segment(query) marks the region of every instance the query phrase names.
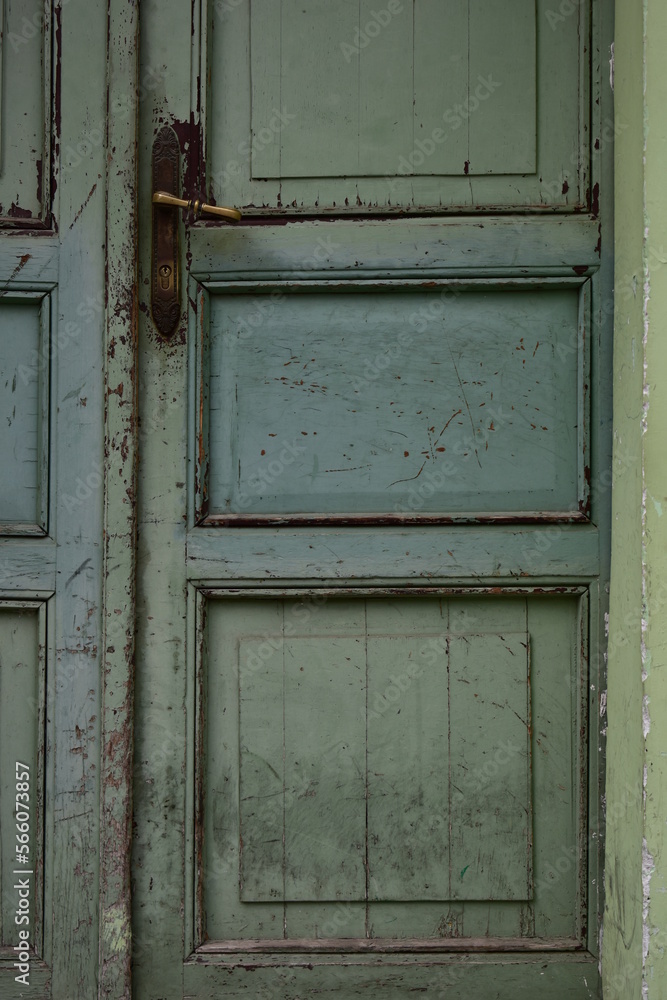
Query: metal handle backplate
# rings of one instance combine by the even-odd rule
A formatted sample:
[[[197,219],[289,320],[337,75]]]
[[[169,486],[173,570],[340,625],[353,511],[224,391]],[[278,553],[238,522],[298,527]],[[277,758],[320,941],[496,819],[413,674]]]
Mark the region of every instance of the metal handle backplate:
[[[186,200],[178,196],[180,185],[180,152],[178,139],[172,127],[165,126],[158,132],[153,146],[152,167],[153,210],[152,229],[152,316],[158,331],[166,338],[172,336],[177,326],[180,314],[180,293],[178,236],[179,230],[178,208],[185,208],[196,220],[203,212],[235,223],[241,219],[241,212],[234,208],[220,207],[203,203],[198,199]]]
[[[174,332],[178,323],[180,312],[179,252],[178,241],[178,213],[175,207],[158,208],[154,205],[152,223],[152,281],[151,296],[152,314],[155,325],[163,337],[170,337]],[[153,191],[159,190],[176,194],[180,186],[179,142],[174,130],[165,125],[158,133],[153,145],[152,158],[152,183]]]

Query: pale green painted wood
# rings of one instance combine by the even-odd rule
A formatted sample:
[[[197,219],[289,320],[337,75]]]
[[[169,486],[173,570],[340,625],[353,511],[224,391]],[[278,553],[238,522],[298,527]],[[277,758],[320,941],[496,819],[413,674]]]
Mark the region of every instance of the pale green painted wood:
[[[366,670],[364,641],[355,637],[294,637],[283,642],[284,696],[284,773],[285,789],[284,864],[284,900],[316,901],[362,899],[366,896],[366,775],[366,719],[359,709],[365,700]]]
[[[4,0],[0,0],[0,23],[5,24]],[[0,80],[2,80],[2,61],[3,39],[0,34]],[[3,117],[2,110],[0,110],[0,155],[2,151],[3,140],[2,136],[2,121]],[[1,95],[1,84],[0,86],[0,97]]]
[[[359,112],[357,165],[352,173],[363,176],[376,176],[393,175],[397,168],[397,159],[400,151],[414,148],[414,101],[415,63],[423,60],[422,53],[415,46],[415,21],[419,19],[419,7],[413,13],[408,3],[388,5],[377,18],[375,0],[360,0],[356,14],[358,26],[369,35],[371,31],[379,32],[370,44],[348,63],[350,69],[358,62],[358,91],[355,97]],[[342,35],[338,34],[340,60],[342,38],[349,37],[351,27],[355,25],[354,17],[348,20]],[[342,145],[347,146],[349,130],[343,129],[339,134]],[[316,174],[327,173],[321,166]],[[287,140],[294,131],[284,133]]]
[[[508,9],[480,0],[447,5],[393,1],[379,10],[368,0],[302,4],[294,2],[251,4],[243,0],[213,18],[210,59],[213,68],[207,114],[211,192],[219,203],[244,205],[248,212],[353,212],[394,207],[557,206],[566,209],[587,199],[586,134],[589,113],[586,104],[588,4],[580,4],[555,32],[548,30],[549,0],[515,0]],[[552,87],[554,66],[564,78],[562,87]]]
[[[36,540],[28,538],[6,538],[2,540],[2,558],[0,562],[0,586],[4,592],[25,597],[51,594],[56,588],[56,548],[53,540],[41,537]]]
[[[0,603],[0,847],[0,955],[19,942],[19,927],[15,922],[15,912],[19,903],[15,870],[30,872],[22,878],[28,881],[30,909],[33,918],[41,907],[37,844],[35,837],[38,819],[42,813],[39,761],[44,753],[43,738],[39,731],[39,696],[44,684],[43,631],[40,626],[38,609],[34,606],[19,607]],[[17,856],[17,808],[29,815],[28,864],[21,864]],[[22,777],[17,807],[16,763],[27,766],[27,771],[20,767],[21,775],[29,774],[28,782]],[[32,919],[29,928],[31,945],[41,951],[41,940],[35,940],[35,928]]]
[[[264,643],[252,639],[239,641],[239,759],[238,763],[240,864],[239,869],[240,894],[243,901],[266,901],[284,898],[285,777],[284,772],[284,686],[282,638],[267,640],[271,655],[263,664],[257,650]],[[261,670],[255,671],[245,665],[261,664]]]
[[[203,895],[208,938],[424,937],[440,939],[451,935],[525,937],[576,939],[584,898],[579,896],[579,830],[573,803],[580,794],[571,777],[586,763],[578,706],[587,687],[574,642],[581,616],[577,597],[450,597],[340,598],[330,596],[227,600],[208,602],[206,680],[208,714],[204,801],[209,803],[204,840]],[[345,624],[349,644],[364,644],[368,651],[368,907],[365,925],[362,906],[314,905],[328,874],[340,886],[341,843],[332,844],[351,806],[343,791],[306,779],[282,793],[282,761],[294,756],[292,746],[323,776],[340,761],[339,741],[325,732],[337,720],[354,730],[355,716],[364,723],[367,696],[361,690],[345,721],[334,708],[321,719]],[[290,898],[283,888],[283,832],[288,845],[291,829],[313,834],[322,847],[302,846],[302,870],[309,874],[312,904],[306,905],[307,878],[301,884],[302,905],[288,902],[283,912],[267,900]],[[303,677],[306,661],[316,664],[317,678],[307,687],[309,709],[298,712],[282,689],[283,647],[294,649],[294,674]],[[533,890],[531,797],[528,758],[528,676],[526,622],[529,608],[531,625],[533,706],[531,756],[540,755],[533,778],[536,856]],[[243,840],[243,900],[239,899],[238,844]],[[498,833],[495,839],[480,812],[483,803]],[[423,673],[408,672],[406,658],[410,652]],[[473,868],[470,888],[459,876],[468,863]],[[480,625],[498,629],[510,625],[497,635],[479,635]],[[447,865],[450,826],[456,864]],[[399,623],[410,638],[386,634]],[[241,689],[240,716],[234,704],[239,675]],[[485,687],[491,688],[490,704],[479,706]],[[489,901],[454,904],[446,900],[481,898]],[[449,790],[448,740],[452,755],[451,794]],[[405,899],[441,900],[406,906]],[[433,887],[416,882],[431,873]],[[349,847],[347,860],[354,864],[355,846]],[[550,809],[538,808],[546,796]],[[533,905],[520,902],[534,895]]]
[[[39,496],[26,529],[36,536],[48,529],[50,536],[2,540],[0,597],[40,602],[41,614],[39,656],[30,664],[39,689],[26,700],[16,689],[6,703],[12,722],[2,721],[1,734],[14,733],[16,745],[39,732],[38,776],[32,848],[43,875],[43,894],[33,901],[32,918],[38,945],[25,995],[60,1000],[97,994],[99,953],[98,925],[99,795],[99,732],[102,564],[103,391],[99,375],[103,367],[104,250],[105,152],[107,5],[72,0],[58,8],[57,41],[51,31],[51,8],[38,3],[6,3],[3,42],[3,153],[0,200],[12,223],[0,237],[0,309],[32,311],[31,323],[16,331],[27,381],[16,388],[39,387],[31,423],[23,426],[21,449],[35,447],[39,456]],[[48,226],[55,219],[58,236],[43,230],[12,236],[17,214],[11,203],[34,216],[18,220],[27,230],[41,213]],[[16,997],[16,969],[3,962],[0,997]],[[52,165],[57,177],[56,198],[48,199]],[[51,68],[52,42],[55,59],[67,53],[57,72]],[[60,103],[57,117],[54,111],[56,85]],[[57,163],[51,165],[49,150],[55,150]],[[3,330],[11,336],[12,324],[3,323]],[[27,391],[20,405],[31,402]]]
[[[131,995],[131,815],[133,767],[133,680],[135,659],[137,431],[136,372],[138,326],[136,293],[137,271],[137,148],[138,109],[135,101],[124,102],[126,94],[134,95],[138,88],[139,4],[115,0],[108,5],[108,31],[107,66],[109,118],[107,122],[108,152],[106,159],[106,255],[105,376],[106,420],[104,449],[109,461],[105,472],[103,632],[102,656],[105,681],[101,703],[101,785],[99,994],[107,997]]]
[[[664,51],[665,25],[663,8],[651,2],[642,5],[642,30],[637,30],[638,4],[618,2],[617,9],[618,60],[615,74],[619,89],[618,120],[628,124],[616,148],[618,220],[615,275],[618,307],[615,319],[614,477],[613,518],[626,529],[614,539],[612,550],[612,591],[610,596],[608,729],[611,794],[607,802],[609,835],[606,879],[608,893],[605,920],[611,934],[602,943],[609,960],[604,976],[605,997],[658,1000],[667,988],[667,969],[664,947],[667,921],[664,892],[667,881],[667,844],[664,827],[665,791],[665,681],[662,666],[666,635],[664,609],[667,574],[662,499],[665,495],[665,471],[659,431],[665,420],[664,390],[667,358],[661,333],[666,315],[664,272],[659,258],[667,211],[664,184],[664,124],[661,108],[665,76]],[[641,465],[630,475],[617,465],[618,454],[628,446],[641,455]],[[643,283],[640,295],[630,293],[635,276]]]
[[[449,898],[474,899],[528,899],[532,897],[532,813],[529,733],[530,729],[528,635],[507,632],[500,635],[452,635],[449,640],[450,766],[450,818],[451,841]],[[539,802],[544,802],[538,787]]]
[[[48,180],[50,169],[49,121],[45,117],[45,96],[50,106],[51,86],[51,44],[50,15],[39,0],[6,0],[0,13],[3,30],[2,53],[2,98],[3,110],[0,132],[0,145],[2,149],[2,167],[0,171],[0,217],[14,225],[20,220],[39,221],[43,214],[43,196],[48,193]]]
[[[597,271],[601,263],[596,247],[599,233],[597,221],[582,217],[567,219],[505,218],[491,216],[472,224],[459,218],[429,219],[364,220],[353,226],[340,222],[313,221],[307,227],[294,226],[287,241],[285,226],[219,228],[194,226],[189,232],[193,254],[192,274],[209,285],[217,278],[236,278],[242,280],[299,280],[305,282],[317,277],[378,279],[405,278],[413,279],[453,277],[561,275],[572,278],[575,266]],[[610,314],[611,300],[607,292],[601,300],[605,316]]]
[[[609,628],[608,689],[606,703],[607,746],[604,927],[602,979],[605,999],[612,1000],[640,1000],[644,992],[643,915],[643,874],[646,828],[643,779],[661,758],[645,745],[643,729],[644,690],[642,675],[646,635],[641,623],[648,611],[645,596],[647,583],[645,517],[643,497],[646,486],[643,460],[628,468],[619,460],[627,450],[643,457],[645,443],[644,412],[646,379],[657,388],[656,374],[664,369],[645,368],[646,304],[644,296],[631,294],[634,279],[639,279],[658,248],[661,208],[654,229],[646,215],[646,148],[645,119],[650,101],[655,117],[660,100],[657,79],[664,71],[664,64],[653,47],[651,73],[647,76],[644,10],[633,0],[616,0],[614,120],[626,127],[616,136],[614,162],[616,183],[614,205],[616,223],[614,280],[617,290],[614,335],[614,416],[613,509],[614,525],[622,523],[622,530],[612,532]],[[655,1000],[665,989],[665,974],[660,970],[652,983],[646,983],[650,1000]],[[655,146],[648,152],[654,179],[663,168],[663,154]],[[657,20],[650,25],[658,46],[662,33]],[[664,576],[655,576],[659,594],[664,592]],[[659,10],[652,5],[646,9],[653,19]],[[657,706],[654,700],[649,709],[654,720]],[[655,456],[652,468],[657,472],[661,463]],[[651,952],[649,935],[649,962],[659,957]],[[661,199],[650,209],[652,218]],[[646,91],[647,78],[654,85]],[[649,325],[648,332],[659,339]]]
[[[237,937],[239,925],[256,938],[275,938],[283,935],[284,918],[282,862],[285,801],[283,787],[283,706],[282,652],[262,648],[263,660],[254,655],[263,644],[256,639],[238,640],[239,626],[248,623],[246,635],[260,628],[262,635],[282,635],[284,613],[281,602],[266,602],[253,621],[242,606],[237,621],[214,616],[207,620],[206,641],[208,652],[202,680],[211,714],[205,732],[206,771],[201,780],[220,780],[225,790],[204,813],[204,843],[208,861],[201,871],[204,896],[212,902],[203,915],[207,936]],[[264,760],[248,753],[241,730],[253,701],[261,705],[266,723],[253,731],[256,751]],[[274,872],[273,899],[267,903],[243,904],[242,896],[269,882]],[[220,652],[232,669],[210,672],[207,667]],[[268,701],[262,694],[268,687],[274,697]],[[268,783],[272,781],[271,794],[266,794]],[[269,761],[278,778],[263,761]]]
[[[460,124],[455,128],[457,114],[454,108],[463,106],[468,96],[469,64],[469,0],[455,0],[447,5],[444,19],[441,0],[422,0],[414,9],[414,54],[420,54],[414,61],[414,123],[413,140],[403,158],[389,165],[398,173],[428,173],[450,175],[460,174],[469,157],[468,144],[468,123],[458,116]],[[446,141],[436,142],[433,137],[437,129],[446,133]],[[443,122],[443,114],[451,111],[451,123]]]
[[[0,367],[3,373],[0,382],[0,417],[3,427],[0,443],[0,461],[4,470],[0,495],[0,533],[46,529],[46,503],[42,504],[42,497],[48,502],[48,473],[49,367],[39,361],[49,356],[49,301],[38,294],[4,294],[0,302],[1,329],[0,346]],[[46,329],[43,322],[44,310],[46,314]]]
[[[195,933],[197,888],[190,876],[189,839],[194,828],[195,794],[186,777],[194,772],[198,757],[192,738],[198,706],[206,706],[202,723],[209,735],[228,726],[223,742],[238,753],[238,694],[208,673],[204,701],[185,700],[193,685],[197,631],[191,623],[186,654],[182,652],[185,583],[188,579],[226,589],[246,580],[255,589],[223,617],[206,595],[209,637],[222,634],[212,619],[226,617],[224,644],[208,641],[207,661],[236,664],[239,636],[279,635],[290,619],[276,629],[278,601],[269,593],[272,581],[311,586],[327,581],[371,580],[382,585],[401,579],[423,582],[434,577],[471,583],[480,571],[487,583],[560,580],[564,584],[594,579],[599,571],[600,534],[586,525],[549,535],[552,529],[502,528],[488,535],[477,529],[381,532],[321,529],[217,531],[194,528],[194,490],[190,489],[190,530],[184,528],[186,461],[173,444],[183,440],[186,405],[186,353],[178,339],[161,351],[148,323],[144,331],[143,417],[154,429],[144,450],[140,635],[145,646],[139,665],[139,694],[144,722],[139,728],[139,785],[149,792],[137,805],[136,876],[137,951],[135,989],[148,997],[234,993],[236,974],[183,964],[183,957],[203,939]],[[395,227],[372,222],[341,229],[321,225],[190,229],[185,237],[194,272],[208,285],[213,303],[222,289],[215,281],[311,280],[316,266],[325,276],[340,279],[355,275],[386,280],[453,275],[572,275],[582,265],[597,268],[597,221],[573,218],[567,222],[485,218],[448,225],[438,220],[419,226],[401,219]],[[227,31],[230,61],[215,54],[209,103],[209,177],[221,169],[238,178],[231,161],[244,159],[237,143],[250,138],[246,123],[237,137],[227,124],[251,121],[249,96],[237,85],[249,63],[249,4],[209,10],[214,50],[230,23],[239,27],[236,42]],[[189,67],[180,42],[191,31],[187,13],[175,11],[168,23],[149,10],[144,31],[146,64],[170,64],[170,76],[160,85],[151,114],[186,121],[197,106],[187,98],[190,79],[203,69],[197,51]],[[239,790],[232,773],[239,762],[224,755],[228,792],[204,797],[204,898],[212,902],[208,933],[223,925],[213,875],[228,879],[225,899],[238,895],[238,855],[225,853],[237,835],[220,820],[225,811],[233,818]],[[488,905],[477,902],[428,910],[416,933],[435,936],[463,928],[463,909],[479,934],[533,935],[535,918],[524,902]],[[317,955],[300,983],[280,980],[280,973],[243,973],[239,993],[266,988],[278,996],[327,987],[345,996],[354,991],[342,955],[325,966]],[[298,903],[288,918],[289,934],[360,934],[365,928],[358,909],[346,914],[335,908],[329,921],[324,903]],[[462,603],[482,602],[485,630],[526,632],[526,600],[522,597],[489,600],[489,596],[465,598]],[[528,983],[527,994],[568,994],[570,983],[545,978],[563,959],[541,957],[502,984],[520,997],[520,982]],[[284,933],[285,912],[257,903],[235,912],[236,926],[263,940]],[[561,102],[553,83],[568,62],[560,47],[571,48],[587,14],[573,16],[557,39],[541,34],[558,52],[558,72],[550,61],[550,100]],[[559,662],[541,653],[538,666],[544,704],[549,704],[551,686],[560,683]],[[322,629],[323,616],[308,613],[309,629],[298,635],[362,635],[358,617],[348,613],[345,632]],[[581,194],[571,177],[569,194],[554,177],[543,181],[544,203],[553,197],[568,205]],[[221,66],[232,68],[225,92],[234,95],[234,107],[216,119],[215,104],[221,92],[216,79]],[[498,972],[506,963],[492,956],[483,986],[471,979],[465,986],[466,996],[498,987]],[[509,199],[539,201],[539,182],[525,182],[518,194],[516,178],[502,182]],[[390,959],[368,973],[365,992],[385,990]],[[567,163],[580,137],[570,128],[574,119],[566,114],[562,162]],[[579,598],[564,597],[566,634],[575,634]],[[450,188],[451,199],[475,197],[476,178],[468,177]],[[572,812],[560,803],[555,838],[572,822]],[[207,736],[206,779],[222,774],[208,756],[216,746]],[[214,167],[213,147],[218,139],[229,143],[226,158]],[[418,177],[437,205],[442,184]],[[151,757],[151,748],[164,746],[168,732],[174,752]],[[595,991],[595,964],[586,962],[587,983]],[[404,935],[408,926],[406,906],[396,922]],[[195,421],[190,423],[190,457],[195,456]],[[376,935],[380,902],[367,926]],[[579,73],[570,78],[579,108]],[[390,990],[400,995],[406,984],[392,979]],[[294,181],[292,198],[302,198],[302,183]],[[563,769],[571,778],[572,756],[564,756]],[[574,735],[565,723],[562,727],[569,746]],[[390,937],[393,933],[387,913],[381,917]],[[573,705],[558,707],[564,721]],[[555,839],[548,847],[553,858],[559,844]],[[380,634],[398,634],[403,629],[390,627]],[[384,593],[388,609],[399,603]],[[588,996],[580,978],[574,988]],[[143,137],[144,153],[149,151],[150,137]],[[195,285],[192,303],[202,302]],[[236,933],[227,921],[225,936]],[[191,749],[183,754],[186,733]]]
[[[492,961],[456,961],[416,963],[403,960],[385,966],[379,976],[376,963],[358,967],[356,983],[350,982],[349,969],[335,965],[317,966],[313,961],[317,956],[305,955],[301,962],[274,968],[261,968],[252,964],[252,956],[241,955],[237,965],[230,969],[194,963],[187,966],[185,975],[186,995],[208,1000],[216,1000],[221,994],[233,1000],[250,997],[268,1000],[273,997],[298,997],[311,991],[319,996],[349,999],[371,995],[378,1000],[399,1000],[414,991],[436,994],[444,993],[448,1000],[467,1000],[471,997],[511,997],[520,1000],[534,1000],[535,995],[547,1000],[590,1000],[595,997],[596,963],[584,957],[566,958],[542,955],[532,961],[508,956]]]
[[[268,538],[265,529],[230,530],[200,529],[190,534],[188,541],[188,570],[192,580],[205,583],[224,577],[228,582],[302,580],[314,576],[349,584],[362,579],[377,582],[403,580],[426,586],[441,581],[475,584],[485,577],[497,583],[513,584],[539,571],[542,582],[558,581],[562,583],[585,581],[595,574],[599,561],[600,535],[596,527],[563,524],[531,528],[493,526],[493,545],[485,528],[464,525],[449,527],[403,529],[397,525],[380,539],[369,529],[322,529],[286,528]],[[307,551],[303,558],[297,547],[298,540],[307,536]],[[406,551],[410,558],[403,562]]]
[[[447,808],[449,704],[446,648],[429,651],[426,634],[368,637],[368,845],[369,899],[412,901],[449,898],[449,817]],[[404,624],[411,633],[415,625],[409,620]],[[432,835],[424,836],[425,830],[430,828]],[[442,816],[444,823],[435,824]]]
[[[590,377],[581,357],[577,288],[499,291],[446,289],[431,294],[403,293],[397,288],[384,296],[362,286],[349,294],[292,294],[279,288],[267,299],[249,296],[216,297],[211,304],[210,359],[210,440],[197,478],[209,477],[210,514],[348,513],[519,512],[578,512],[586,503],[579,491],[583,477],[585,426],[579,444],[576,432],[588,407],[583,387]],[[194,399],[197,413],[204,402]]]
[[[536,37],[538,12],[535,0],[511,0],[500,5],[483,0],[470,0],[468,44],[470,55],[468,72],[469,86],[468,100],[469,170],[471,174],[532,174],[537,168],[537,132],[550,128],[543,117],[539,124],[536,119],[537,89]],[[505,41],[509,31],[512,41]],[[567,67],[574,67],[571,57]]]

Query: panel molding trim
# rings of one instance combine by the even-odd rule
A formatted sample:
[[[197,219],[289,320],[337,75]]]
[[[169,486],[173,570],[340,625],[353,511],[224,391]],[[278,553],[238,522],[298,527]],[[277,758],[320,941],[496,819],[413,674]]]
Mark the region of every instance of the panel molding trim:
[[[557,278],[530,275],[505,279],[345,281],[210,281],[196,284],[191,329],[190,431],[192,523],[198,527],[329,525],[589,522],[591,496],[589,467],[591,280],[585,277]],[[511,473],[519,459],[535,478],[533,483],[516,482]],[[305,296],[314,296],[319,326],[311,326]],[[281,413],[281,428],[268,427],[268,413]],[[478,354],[480,334],[492,345]],[[406,474],[395,476],[399,461],[405,462]],[[365,345],[349,332],[358,326]],[[528,499],[525,508],[514,507],[518,497]]]
[[[190,662],[188,673],[190,772],[196,777],[187,794],[188,802],[186,877],[186,899],[192,913],[193,938],[186,942],[185,957],[234,962],[247,952],[269,966],[280,953],[300,954],[355,953],[361,961],[374,953],[483,951],[488,952],[586,952],[586,879],[595,873],[595,856],[587,858],[586,762],[588,739],[588,588],[582,586],[544,587],[431,587],[417,593],[409,587],[213,587],[198,589],[191,585],[189,610]],[[507,930],[489,928],[475,933],[475,922],[482,916],[475,898],[448,892],[450,916],[458,930],[435,932],[434,914],[443,908],[441,893],[419,905],[429,908],[421,935],[403,925],[404,939],[382,932],[381,927],[391,927],[390,908],[397,905],[365,891],[365,902],[349,902],[333,889],[333,902],[300,902],[291,916],[292,928],[315,918],[322,928],[316,935],[298,932],[281,938],[270,934],[270,913],[283,905],[273,892],[244,903],[239,884],[239,866],[252,841],[242,832],[239,851],[234,816],[226,816],[226,809],[237,810],[241,832],[243,811],[254,807],[233,774],[238,752],[243,783],[243,759],[261,782],[270,774],[261,761],[272,762],[271,742],[285,711],[277,690],[265,697],[266,718],[254,728],[261,745],[243,735],[243,682],[238,659],[251,633],[266,647],[258,670],[248,668],[251,686],[262,678],[276,644],[270,636],[308,636],[311,645],[323,636],[336,643],[342,619],[351,622],[346,645],[356,637],[374,635],[381,644],[399,620],[414,643],[429,635],[443,655],[453,640],[464,646],[471,633],[501,636],[525,625],[536,652],[530,656],[529,712],[529,754],[537,771],[532,779],[536,808],[530,840],[530,871],[539,895],[530,902],[510,901],[500,924]],[[415,732],[409,684],[397,704],[399,715],[378,710],[383,723],[389,718]],[[323,788],[294,800],[299,810],[312,811],[294,827],[307,833]],[[460,683],[472,707],[451,710],[458,719],[474,718],[479,685]],[[299,714],[316,743],[323,736],[316,712]],[[250,921],[246,937],[215,931],[238,919]],[[565,843],[571,843],[571,861],[563,871],[553,866]],[[364,625],[363,602],[377,598],[372,625]],[[363,933],[363,906],[376,908],[371,932]],[[293,663],[297,687],[309,668],[303,658]],[[271,803],[274,797],[270,789],[257,787],[261,802]],[[498,708],[490,708],[490,733],[500,717],[501,696]],[[465,879],[467,864],[455,857],[456,876]],[[383,825],[389,829],[401,810],[391,809]],[[420,870],[419,838],[409,840]],[[346,910],[343,932],[331,917]],[[544,787],[555,789],[559,780],[563,791],[544,798]],[[294,759],[303,762],[318,759],[314,750]],[[333,719],[352,719],[355,712],[337,713],[334,705]],[[402,878],[411,865],[408,859],[396,869]],[[319,667],[315,648],[307,658],[312,667]],[[383,654],[378,661],[389,672],[391,659]],[[349,744],[348,727],[335,738]],[[476,655],[477,668],[494,660]],[[443,603],[450,606],[438,632]],[[517,829],[503,840],[516,844]],[[385,773],[388,759],[383,750],[383,767],[373,769]],[[424,803],[429,815],[435,815],[433,803]],[[476,851],[466,837],[463,850]],[[401,898],[396,886],[387,898]],[[271,838],[264,835],[259,839],[271,848]],[[431,854],[435,832],[426,844]],[[499,745],[499,729],[490,741]],[[240,891],[238,904],[228,898]],[[479,760],[489,760],[487,746]],[[360,918],[362,934],[353,932]],[[265,608],[255,620],[253,609]],[[266,877],[266,866],[254,867]],[[346,698],[347,681],[339,689]],[[469,912],[464,933],[463,912]],[[321,870],[314,862],[307,871]],[[425,716],[420,725],[430,730]],[[434,701],[433,691],[423,705]]]

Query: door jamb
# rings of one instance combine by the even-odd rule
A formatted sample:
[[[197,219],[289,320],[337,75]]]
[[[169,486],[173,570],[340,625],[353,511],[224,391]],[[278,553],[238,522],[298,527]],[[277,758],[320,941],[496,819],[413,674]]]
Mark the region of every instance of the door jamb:
[[[104,386],[105,412],[103,600],[101,741],[99,997],[131,997],[131,952],[132,942],[130,873],[132,817],[134,641],[136,553],[136,490],[138,433],[136,392],[138,311],[137,277],[138,269],[137,208],[139,77],[139,0],[108,0],[107,70],[106,257]]]

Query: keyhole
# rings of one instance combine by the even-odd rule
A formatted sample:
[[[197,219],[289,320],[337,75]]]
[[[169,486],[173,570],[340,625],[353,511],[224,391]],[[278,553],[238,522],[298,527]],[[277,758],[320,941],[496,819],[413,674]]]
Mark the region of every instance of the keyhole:
[[[159,269],[160,280],[161,288],[164,290],[169,290],[171,283],[172,268],[168,265],[164,264]]]

